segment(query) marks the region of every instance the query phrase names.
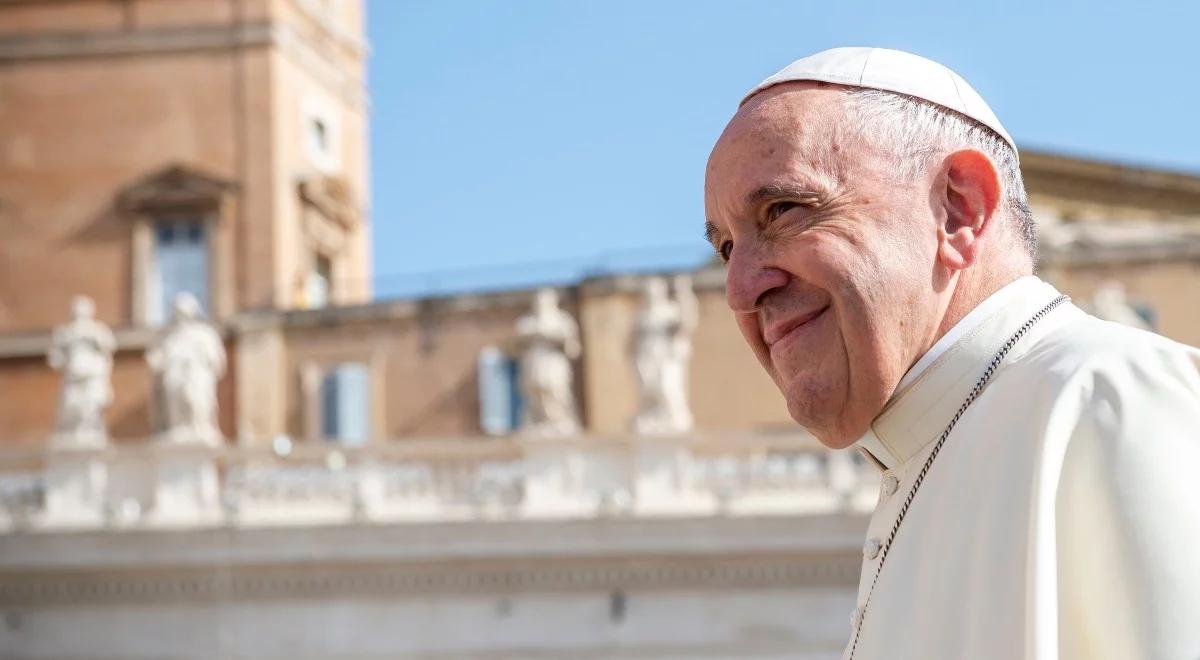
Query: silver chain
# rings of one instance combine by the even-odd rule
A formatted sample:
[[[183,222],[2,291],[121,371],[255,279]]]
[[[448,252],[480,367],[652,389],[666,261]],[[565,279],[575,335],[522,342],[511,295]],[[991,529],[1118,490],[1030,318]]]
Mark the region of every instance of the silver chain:
[[[980,395],[1006,356],[1017,343],[1035,324],[1056,307],[1069,300],[1068,296],[1060,295],[1027,320],[1005,343],[993,358],[984,372],[941,434],[918,474],[902,505],[889,534],[880,551],[878,565],[860,612],[852,641],[848,660],[853,660],[869,603],[890,548],[917,492],[954,427],[965,412]]]

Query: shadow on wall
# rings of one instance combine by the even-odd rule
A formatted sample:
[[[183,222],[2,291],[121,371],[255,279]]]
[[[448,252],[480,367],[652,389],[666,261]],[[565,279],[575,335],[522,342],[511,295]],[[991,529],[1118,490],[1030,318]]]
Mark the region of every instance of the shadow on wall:
[[[470,435],[478,435],[483,432],[478,428],[467,428],[441,429],[437,428],[437,420],[462,419],[461,410],[479,410],[479,386],[478,375],[475,370],[468,370],[454,383],[453,387],[395,427],[387,430],[389,438],[419,435],[442,432],[452,432]],[[476,415],[471,415],[467,418],[474,420]]]
[[[145,360],[145,351],[141,349],[119,351],[115,357],[112,378],[114,401],[107,411],[108,431],[112,442],[141,441],[151,437],[154,431],[154,412],[152,403],[153,375]],[[225,439],[235,439],[235,407],[233,373],[233,361],[236,357],[232,346],[226,343],[226,352],[230,367],[217,384],[218,426]],[[55,428],[52,415],[45,431]],[[55,379],[56,387],[61,387],[61,380]],[[58,401],[56,389],[53,401]]]
[[[92,219],[81,226],[74,232],[55,243],[55,250],[69,250],[73,247],[81,246],[85,249],[96,247],[125,251],[101,280],[117,280],[126,295],[119,297],[125,302],[121,306],[103,296],[103,292],[112,290],[109,285],[90,290],[86,285],[87,279],[75,280],[70,288],[97,301],[97,318],[111,325],[119,326],[127,324],[134,316],[132,291],[134,284],[132,277],[131,256],[127,251],[131,242],[132,228],[128,218],[110,204],[96,213]]]

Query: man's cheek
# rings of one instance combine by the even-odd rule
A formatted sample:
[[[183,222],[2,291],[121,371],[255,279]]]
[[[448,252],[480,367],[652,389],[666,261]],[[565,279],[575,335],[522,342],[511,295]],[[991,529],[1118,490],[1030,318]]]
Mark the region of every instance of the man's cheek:
[[[735,313],[735,321],[745,341],[752,347],[760,340],[757,321],[752,315],[740,313]]]
[[[773,372],[769,352],[762,339],[758,321],[755,314],[736,314],[736,322],[745,342],[756,356],[764,368],[769,372]]]

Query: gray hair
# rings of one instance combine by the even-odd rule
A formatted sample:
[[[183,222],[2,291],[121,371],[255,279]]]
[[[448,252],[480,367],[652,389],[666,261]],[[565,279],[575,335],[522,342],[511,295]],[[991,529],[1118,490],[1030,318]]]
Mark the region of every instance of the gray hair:
[[[1011,218],[1029,256],[1036,262],[1037,246],[1036,226],[1029,206],[1016,152],[1011,145],[991,129],[983,124],[949,109],[911,96],[876,89],[849,88],[847,106],[859,132],[879,145],[896,150],[897,156],[909,162],[910,166],[902,174],[912,177],[926,170],[947,150],[967,147],[977,149],[989,157],[996,165],[1002,188],[1001,209]]]

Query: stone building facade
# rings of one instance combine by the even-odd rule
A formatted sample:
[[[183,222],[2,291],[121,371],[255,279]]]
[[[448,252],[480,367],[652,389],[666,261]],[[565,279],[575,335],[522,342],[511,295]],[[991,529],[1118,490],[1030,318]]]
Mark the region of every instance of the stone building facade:
[[[723,269],[711,263],[692,272],[698,311],[687,378],[695,431],[672,439],[631,434],[639,398],[631,354],[646,273],[593,277],[560,288],[561,307],[578,322],[582,347],[571,385],[584,430],[578,438],[533,442],[482,422],[495,375],[483,356],[515,356],[518,319],[529,312],[536,292],[523,290],[387,301],[371,300],[362,3],[358,0],[8,0],[0,3],[0,423],[0,656],[16,658],[330,658],[836,658],[846,638],[865,518],[876,496],[877,474],[849,453],[828,453],[792,423],[779,394],[745,346],[725,303]],[[1200,346],[1200,177],[1026,150],[1021,163],[1041,234],[1040,274],[1087,307],[1115,282],[1124,286],[1122,307],[1168,337]],[[216,390],[224,445],[176,454],[151,438],[156,410],[146,352],[155,340],[173,293],[193,293],[220,332],[228,363]],[[46,363],[54,326],[66,321],[75,295],[88,295],[116,340],[107,428],[116,447],[65,453],[49,445],[61,377]],[[54,521],[48,505],[82,471],[106,475],[85,523]],[[190,475],[204,475],[216,488],[196,493],[193,513],[165,517],[163,502],[179,496]]]
[[[268,0],[58,0],[7,2],[0,6],[0,122],[6,127],[0,141],[0,332],[5,338],[0,390],[20,393],[6,398],[0,422],[8,439],[30,439],[42,433],[55,386],[41,367],[47,328],[61,322],[73,296],[86,294],[96,302],[98,319],[118,329],[119,350],[114,370],[117,398],[109,414],[114,437],[141,437],[148,433],[143,330],[165,321],[171,295],[185,289],[197,295],[209,317],[224,324],[246,310],[361,303],[370,298],[365,62],[362,3],[356,1]],[[233,381],[222,389],[225,434],[235,431]]]
[[[306,308],[287,304],[216,316],[226,338],[231,365],[220,389],[223,432],[242,444],[264,443],[281,434],[298,441],[320,441],[324,434],[321,387],[338,367],[355,366],[363,373],[367,437],[370,442],[481,435],[478,357],[487,346],[512,351],[516,320],[533,304],[531,290],[364,303],[337,297],[330,306]],[[1185,343],[1200,343],[1200,177],[1029,152],[1023,154],[1023,168],[1041,230],[1040,274],[1087,307],[1101,285],[1123,283],[1128,303],[1144,314],[1158,332]],[[783,430],[792,427],[782,401],[743,343],[724,302],[723,273],[719,266],[705,266],[693,273],[701,318],[694,336],[690,375],[691,403],[698,430],[716,433]],[[636,383],[629,351],[641,290],[639,274],[592,278],[563,289],[563,307],[579,321],[584,349],[575,367],[576,393],[585,430],[593,434],[624,433],[636,411]],[[52,428],[56,375],[44,364],[51,323],[65,318],[72,290],[44,287],[36,297],[46,305],[44,327],[0,334],[0,387],[15,394],[0,401],[0,426],[8,430],[6,441],[36,442]],[[115,322],[120,350],[113,377],[118,400],[109,414],[110,433],[119,441],[145,437],[150,417],[147,374],[141,355],[150,333],[146,324]]]
[[[283,0],[58,0],[5,3],[0,11],[0,81],[4,148],[0,150],[0,268],[0,420],[5,442],[38,443],[52,427],[57,376],[45,365],[51,328],[66,318],[73,295],[95,299],[98,318],[115,328],[119,347],[112,372],[116,399],[107,415],[111,434],[118,442],[145,438],[151,431],[150,382],[143,354],[174,293],[185,289],[196,294],[225,337],[230,365],[219,392],[222,433],[244,445],[284,435],[305,442],[328,434],[322,397],[332,376],[354,375],[369,441],[481,434],[477,356],[484,347],[511,348],[515,320],[530,306],[530,291],[371,303],[362,3]],[[1165,335],[1200,345],[1200,177],[1026,151],[1022,167],[1042,233],[1041,274],[1084,302],[1105,282],[1118,281]],[[774,388],[744,347],[724,303],[722,271],[713,265],[695,273],[700,315],[690,373],[691,400],[699,431],[785,430],[791,423]],[[635,411],[636,385],[630,362],[631,333],[640,289],[636,275],[585,280],[565,290],[565,306],[579,320],[584,349],[575,370],[583,426],[593,435],[625,432]]]

